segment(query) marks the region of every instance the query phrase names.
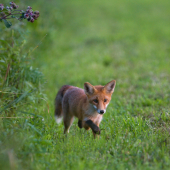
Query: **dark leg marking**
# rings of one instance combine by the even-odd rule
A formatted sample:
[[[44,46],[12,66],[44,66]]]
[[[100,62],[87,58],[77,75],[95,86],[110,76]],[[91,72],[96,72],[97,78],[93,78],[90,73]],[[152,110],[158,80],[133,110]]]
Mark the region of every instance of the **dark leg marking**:
[[[92,122],[94,121],[88,120],[84,122],[92,129],[92,131],[96,134],[100,134],[100,129],[97,125]]]
[[[81,128],[82,128],[82,121],[80,119],[78,122],[78,127]]]

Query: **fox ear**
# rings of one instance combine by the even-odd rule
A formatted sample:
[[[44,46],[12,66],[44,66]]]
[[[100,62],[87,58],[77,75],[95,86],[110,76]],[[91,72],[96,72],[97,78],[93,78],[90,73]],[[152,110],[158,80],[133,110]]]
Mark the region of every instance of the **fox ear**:
[[[104,87],[105,91],[108,93],[113,93],[114,92],[115,84],[116,86],[116,81],[114,80],[110,81],[112,82],[107,83]]]
[[[94,86],[87,82],[85,83],[84,84],[84,89],[85,93],[89,95],[94,93],[95,90]]]

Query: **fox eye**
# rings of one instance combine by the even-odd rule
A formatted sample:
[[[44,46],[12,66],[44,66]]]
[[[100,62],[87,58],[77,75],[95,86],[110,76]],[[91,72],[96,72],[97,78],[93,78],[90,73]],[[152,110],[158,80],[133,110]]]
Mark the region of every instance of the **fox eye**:
[[[104,102],[107,102],[107,99],[104,99]]]
[[[94,99],[93,102],[98,103],[98,100],[96,99]]]

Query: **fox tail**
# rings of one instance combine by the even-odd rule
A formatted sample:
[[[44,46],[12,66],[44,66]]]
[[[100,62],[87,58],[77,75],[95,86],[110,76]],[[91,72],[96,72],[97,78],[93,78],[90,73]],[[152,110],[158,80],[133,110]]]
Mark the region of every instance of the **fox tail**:
[[[60,123],[62,120],[63,116],[62,107],[62,103],[64,95],[67,90],[73,86],[65,85],[63,86],[62,86],[60,90],[58,92],[55,99],[55,118],[57,123]]]

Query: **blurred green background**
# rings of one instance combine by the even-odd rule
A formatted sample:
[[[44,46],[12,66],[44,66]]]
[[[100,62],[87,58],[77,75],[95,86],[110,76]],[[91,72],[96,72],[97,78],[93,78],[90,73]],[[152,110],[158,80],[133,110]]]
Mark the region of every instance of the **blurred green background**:
[[[29,23],[30,28],[29,41],[33,48],[41,41],[40,45],[33,54],[35,58],[34,63],[38,67],[43,71],[47,80],[47,90],[50,100],[54,99],[54,95],[60,86],[64,84],[70,84],[82,87],[84,82],[88,81],[94,84],[104,84],[113,79],[117,79],[117,89],[115,92],[116,98],[125,94],[133,98],[133,94],[138,90],[138,95],[143,95],[149,93],[158,93],[168,89],[169,75],[170,71],[169,66],[170,62],[169,53],[170,32],[169,21],[169,1],[131,1],[109,1],[105,2],[101,1],[75,1],[48,1],[48,3],[43,1],[35,1],[24,2],[32,5],[35,8],[41,10],[41,17],[33,24]]]
[[[92,1],[78,0],[50,0],[46,1],[42,0],[30,1],[18,0],[15,2],[22,6],[30,6],[35,10],[40,10],[40,16],[38,20],[33,23],[26,23],[27,37],[27,43],[25,49],[30,48],[34,51],[30,54],[33,56],[32,63],[34,67],[38,67],[43,73],[46,80],[45,87],[45,92],[47,96],[47,101],[42,105],[38,106],[38,111],[33,113],[38,114],[44,117],[44,122],[39,119],[27,120],[31,129],[27,128],[20,130],[15,130],[20,137],[15,138],[16,144],[11,147],[11,143],[5,146],[4,153],[1,152],[4,161],[2,167],[14,169],[128,169],[170,169],[170,163],[170,94],[170,9],[170,0],[122,0],[108,1],[96,0]],[[84,82],[89,82],[94,85],[100,84],[104,85],[113,79],[117,81],[116,87],[110,104],[101,124],[102,133],[99,140],[93,140],[91,132],[80,131],[77,126],[77,118],[74,122],[66,139],[63,134],[63,125],[57,125],[54,120],[54,99],[57,92],[62,85],[67,84],[76,86],[83,88]],[[24,127],[25,120],[19,120],[15,122],[9,122],[11,125],[10,131],[15,131],[14,125]],[[14,164],[11,165],[9,145],[12,149]]]

